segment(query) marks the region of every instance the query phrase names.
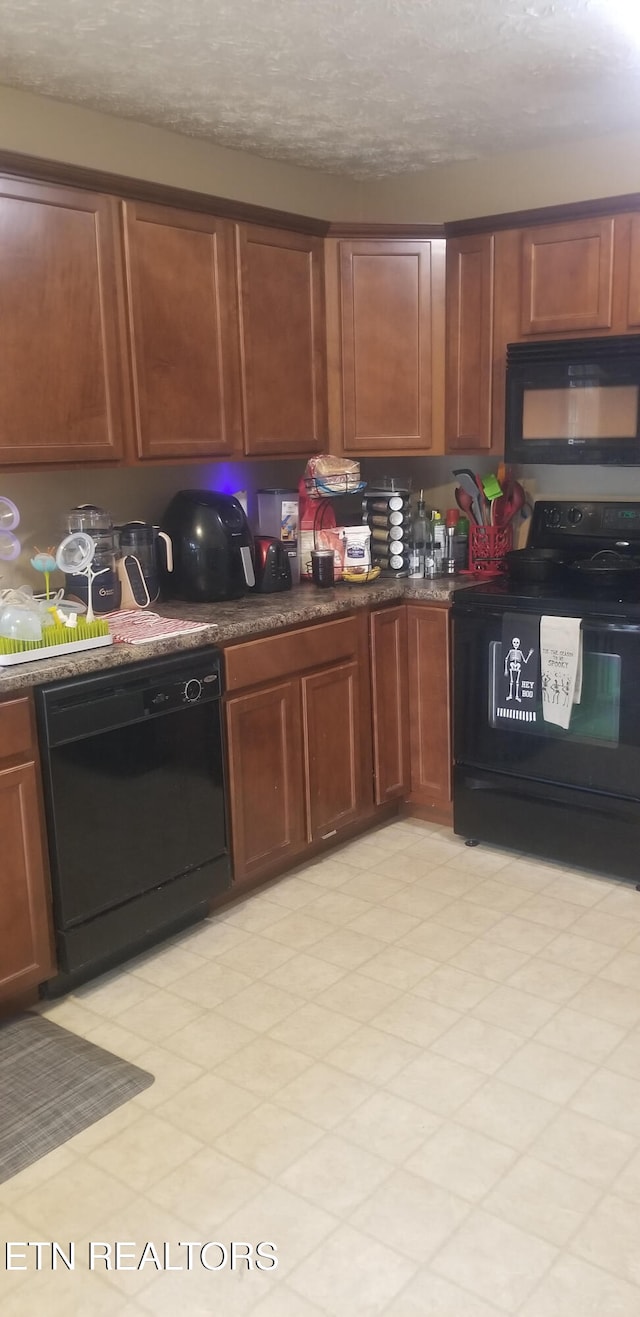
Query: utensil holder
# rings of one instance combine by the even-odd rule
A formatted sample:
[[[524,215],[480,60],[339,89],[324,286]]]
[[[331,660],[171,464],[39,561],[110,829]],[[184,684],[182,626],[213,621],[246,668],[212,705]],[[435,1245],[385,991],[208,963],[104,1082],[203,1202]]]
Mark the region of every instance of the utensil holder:
[[[506,570],[505,554],[512,549],[513,537],[511,524],[504,527],[469,525],[469,571],[475,574],[498,575]]]

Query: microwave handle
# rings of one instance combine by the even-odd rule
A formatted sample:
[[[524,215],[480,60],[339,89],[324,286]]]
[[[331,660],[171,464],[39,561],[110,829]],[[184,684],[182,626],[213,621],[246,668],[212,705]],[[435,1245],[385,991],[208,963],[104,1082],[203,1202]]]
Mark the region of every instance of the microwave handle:
[[[251,549],[249,546],[242,546],[240,551],[245,581],[248,588],[255,587],[255,577],[253,561]]]

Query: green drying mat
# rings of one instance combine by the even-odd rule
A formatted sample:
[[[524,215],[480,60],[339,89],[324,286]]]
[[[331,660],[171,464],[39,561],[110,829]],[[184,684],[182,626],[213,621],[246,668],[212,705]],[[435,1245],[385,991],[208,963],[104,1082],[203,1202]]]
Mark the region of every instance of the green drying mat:
[[[111,645],[113,641],[107,623],[100,618],[89,623],[83,620],[78,620],[77,626],[73,628],[57,625],[44,628],[41,641],[14,640],[0,636],[0,668],[25,662]]]

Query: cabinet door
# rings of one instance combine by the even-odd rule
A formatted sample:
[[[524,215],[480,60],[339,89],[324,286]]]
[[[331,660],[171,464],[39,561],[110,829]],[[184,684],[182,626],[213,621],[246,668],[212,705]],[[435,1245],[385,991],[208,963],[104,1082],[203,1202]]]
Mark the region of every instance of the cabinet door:
[[[304,781],[299,682],[292,680],[228,700],[226,710],[234,883],[238,885],[272,870],[302,850],[306,844]]]
[[[378,805],[407,794],[410,773],[409,754],[409,725],[406,606],[402,606],[373,611],[370,620],[373,732],[374,778],[375,799]]]
[[[494,238],[492,234],[481,234],[451,240],[447,242],[446,314],[446,444],[449,451],[469,452],[490,450],[492,445],[491,424],[491,384],[492,362]]]
[[[239,350],[232,223],[211,216],[136,201],[123,203],[129,327],[131,343],[137,455],[141,458],[206,457],[231,454],[242,447],[239,381]]]
[[[237,232],[241,327],[241,363],[246,452],[251,455],[293,453],[310,454],[324,447],[327,427],[325,324],[322,239],[309,235],[248,225],[237,225]]]
[[[366,810],[370,802],[367,796],[367,763],[369,767],[369,795],[371,786],[368,732],[362,718],[360,666],[356,660],[303,677],[301,681],[305,756],[307,773],[307,798],[308,840],[312,842],[331,836],[342,827],[357,820]]]
[[[425,605],[407,606],[411,753],[411,801],[442,810],[450,806],[452,756],[450,718],[450,653],[448,609]]]
[[[117,204],[115,199],[74,189],[2,178],[0,182],[0,415],[0,464],[105,462],[119,458],[124,452],[127,412],[124,377],[125,359],[121,278],[116,258]]]
[[[597,218],[525,229],[522,234],[522,308],[521,331],[523,335],[596,329],[609,330],[612,326],[612,310],[614,231],[614,218]]]
[[[341,324],[344,450],[356,453],[395,452],[443,452],[444,337],[444,299],[445,241],[408,241],[391,239],[340,243]]]
[[[0,869],[0,998],[17,996],[53,975],[55,969],[49,919],[50,898],[43,852],[39,800],[35,764],[28,763],[0,769],[0,836],[2,840],[2,862]]]
[[[630,218],[630,257],[628,291],[627,324],[630,329],[637,330],[640,326],[640,214],[633,214]]]

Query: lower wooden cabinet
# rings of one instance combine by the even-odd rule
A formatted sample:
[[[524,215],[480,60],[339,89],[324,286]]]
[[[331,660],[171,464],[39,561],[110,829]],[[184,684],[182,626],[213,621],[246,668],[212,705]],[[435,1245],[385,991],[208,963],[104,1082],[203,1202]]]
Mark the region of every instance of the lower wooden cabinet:
[[[2,841],[2,861],[0,868],[0,1001],[18,997],[51,976],[55,970],[50,913],[50,894],[43,839],[40,793],[32,715],[29,698],[21,698],[0,703],[0,837]]]
[[[409,713],[411,777],[409,799],[411,803],[444,813],[449,811],[451,803],[452,756],[450,698],[450,622],[448,606],[407,604]]]
[[[367,630],[367,615],[361,614],[230,647],[226,652],[226,724],[234,881],[236,887],[269,876],[314,845],[374,813]]]
[[[377,806],[406,796],[409,789],[410,777],[409,734],[409,703],[407,653],[407,605],[373,610],[370,617],[371,674],[372,682],[372,718],[375,798]]]

